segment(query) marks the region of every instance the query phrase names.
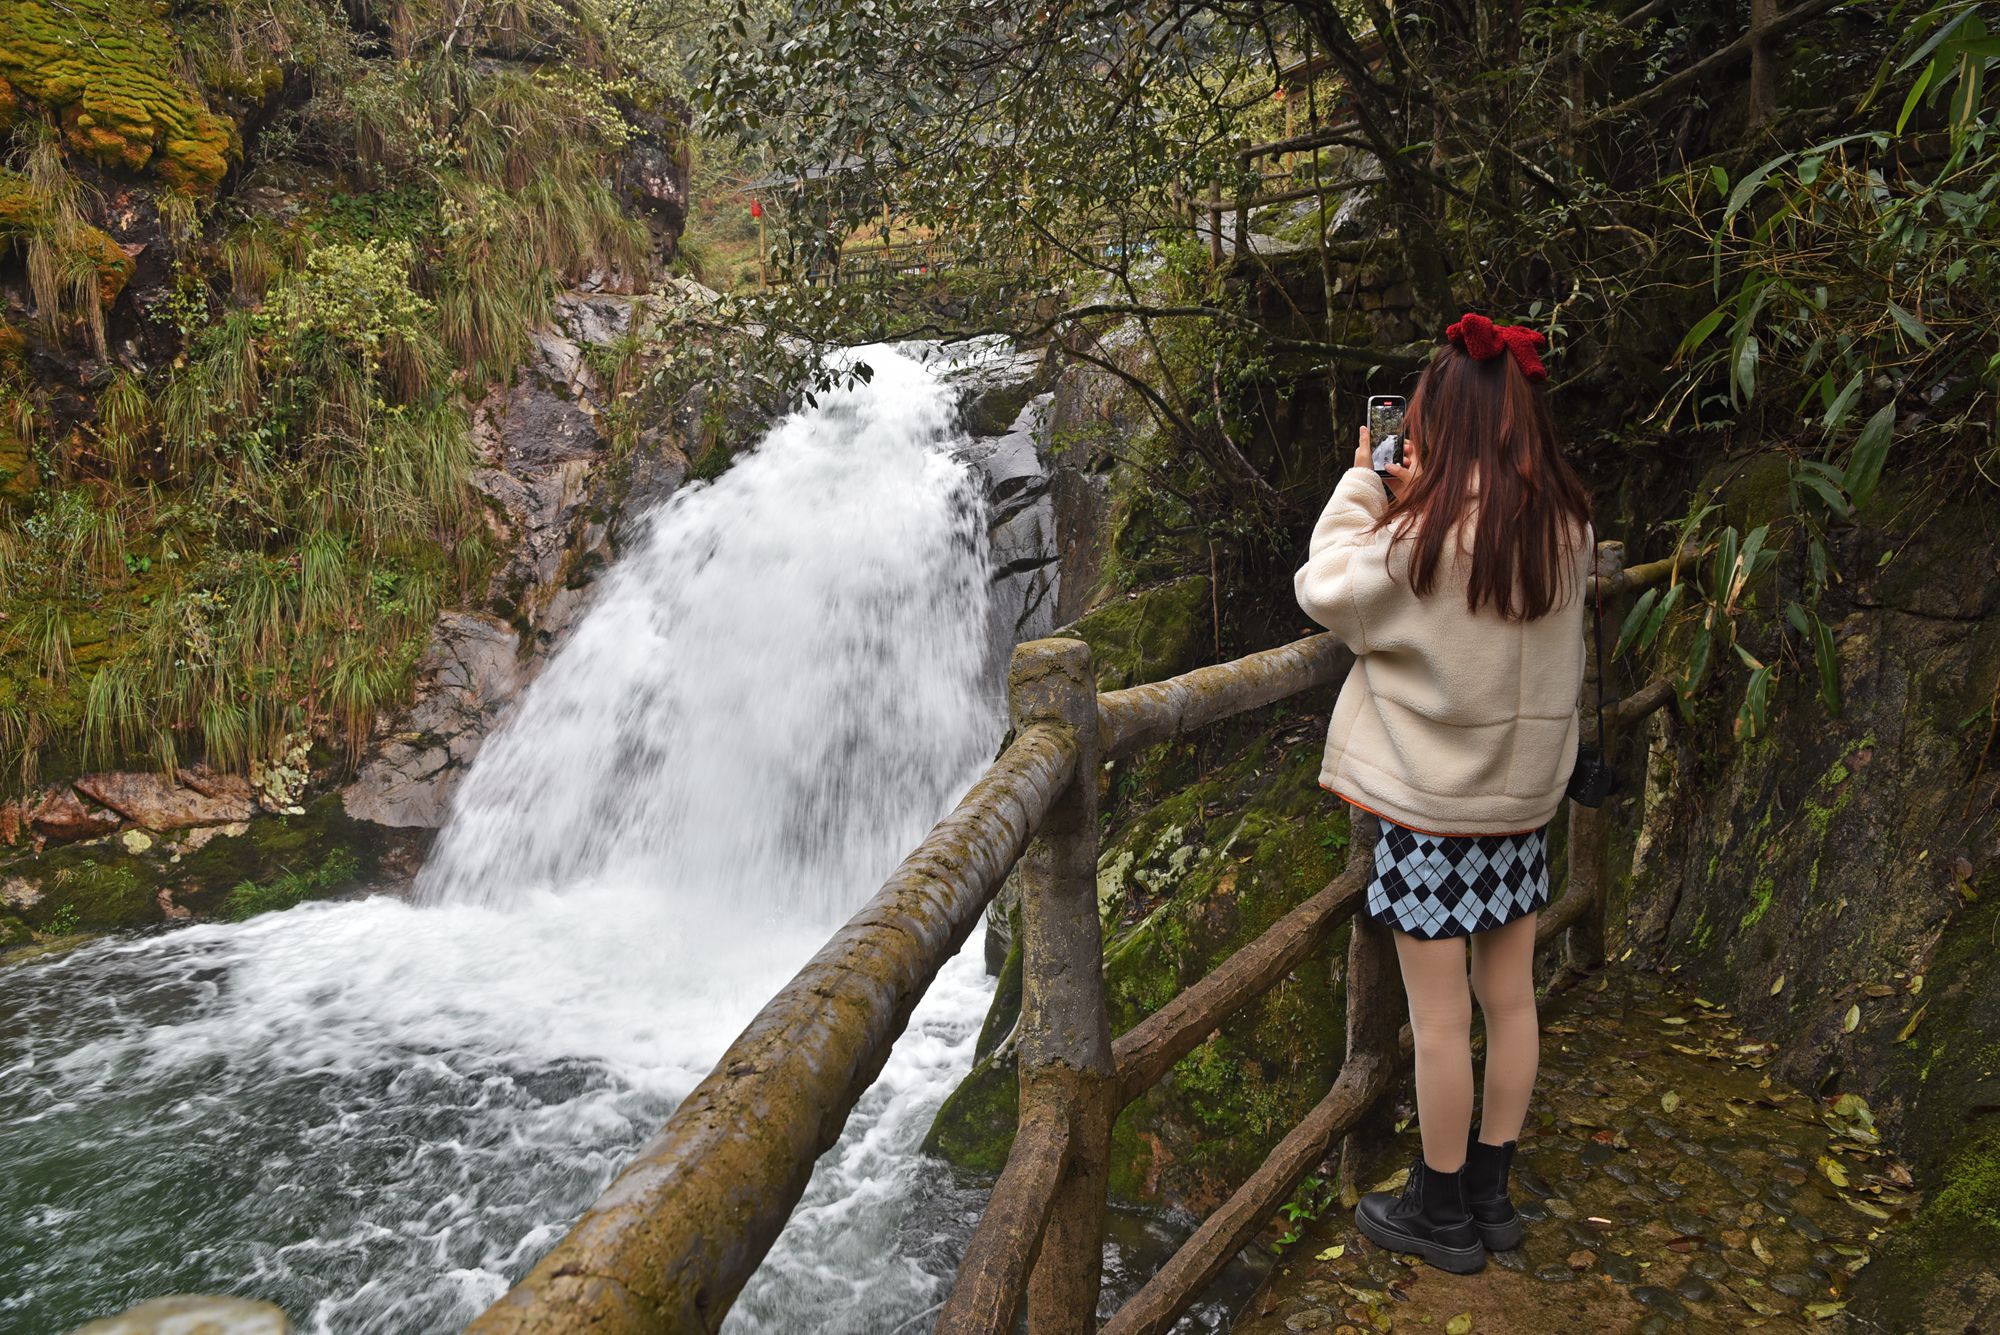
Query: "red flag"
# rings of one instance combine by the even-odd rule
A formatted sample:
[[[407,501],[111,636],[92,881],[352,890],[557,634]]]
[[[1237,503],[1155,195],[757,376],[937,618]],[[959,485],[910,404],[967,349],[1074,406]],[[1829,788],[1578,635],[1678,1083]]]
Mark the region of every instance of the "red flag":
[[[750,213],[753,218],[761,218],[763,213],[761,202],[753,199],[750,205]]]

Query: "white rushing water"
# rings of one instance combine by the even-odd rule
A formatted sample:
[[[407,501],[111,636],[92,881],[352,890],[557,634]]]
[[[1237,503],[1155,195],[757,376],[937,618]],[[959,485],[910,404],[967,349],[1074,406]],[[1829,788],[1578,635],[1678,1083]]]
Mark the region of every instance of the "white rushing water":
[[[688,486],[658,509],[572,636],[479,757],[411,900],[384,895],[106,943],[0,972],[0,1331],[44,1334],[162,1292],[224,1291],[276,1299],[310,1332],[455,1330],[544,1252],[711,1065],[756,1009],[871,892],[990,760],[1004,724],[997,683],[986,679],[987,554],[980,486],[949,450],[950,397],[929,369],[893,349],[868,350],[875,378],[788,419],[714,484]],[[964,1212],[916,1148],[937,1105],[966,1070],[988,993],[974,942],[938,980],[730,1321],[733,1331],[883,1332],[923,1328],[957,1244],[937,1220]]]

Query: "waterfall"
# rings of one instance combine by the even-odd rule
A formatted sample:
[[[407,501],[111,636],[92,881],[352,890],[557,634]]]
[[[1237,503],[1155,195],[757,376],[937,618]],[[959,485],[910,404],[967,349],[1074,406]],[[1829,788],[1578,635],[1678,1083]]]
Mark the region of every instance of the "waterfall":
[[[234,1292],[281,1301],[307,1331],[445,1331],[462,1325],[546,1250],[709,1067],[750,1016],[976,779],[1004,727],[998,683],[989,679],[986,523],[979,482],[950,449],[951,395],[930,368],[895,348],[865,350],[874,377],[787,418],[714,483],[690,485],[658,507],[577,628],[478,757],[412,898],[382,895],[93,945],[0,974],[0,1330],[54,1331],[162,1292]],[[731,1319],[731,1330],[881,1332],[917,1319],[938,1300],[951,1257],[935,1225],[910,1223],[911,1202],[949,1190],[913,1152],[937,1104],[965,1070],[987,994],[975,947],[947,966]]]

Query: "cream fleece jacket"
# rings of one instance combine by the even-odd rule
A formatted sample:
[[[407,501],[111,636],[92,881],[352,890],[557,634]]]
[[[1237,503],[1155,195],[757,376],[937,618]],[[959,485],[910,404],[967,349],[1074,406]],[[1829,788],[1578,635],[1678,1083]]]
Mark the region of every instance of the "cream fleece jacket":
[[[1551,820],[1564,795],[1578,746],[1578,709],[1584,662],[1582,590],[1594,564],[1594,537],[1587,527],[1576,550],[1576,579],[1550,614],[1530,622],[1505,620],[1488,605],[1475,614],[1466,607],[1470,555],[1448,540],[1432,592],[1420,599],[1410,591],[1411,542],[1392,543],[1392,529],[1370,531],[1389,503],[1385,485],[1372,470],[1355,468],[1344,474],[1315,526],[1306,563],[1295,574],[1295,596],[1304,612],[1340,637],[1356,656],[1330,721],[1319,784],[1354,804],[1409,828],[1440,834],[1494,834],[1530,831]],[[1470,546],[1469,514],[1459,529]]]

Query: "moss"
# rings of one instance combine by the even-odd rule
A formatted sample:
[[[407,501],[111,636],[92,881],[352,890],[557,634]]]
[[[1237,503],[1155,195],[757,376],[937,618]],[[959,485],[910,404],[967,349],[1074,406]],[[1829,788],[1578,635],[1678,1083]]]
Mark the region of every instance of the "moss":
[[[1056,633],[1078,637],[1091,644],[1100,690],[1113,690],[1173,676],[1201,663],[1212,633],[1208,577],[1191,575],[1119,598],[1090,612]]]
[[[285,910],[311,899],[346,888],[358,876],[360,863],[348,849],[337,847],[330,850],[316,867],[301,871],[284,870],[266,882],[244,880],[231,889],[224,907],[224,916],[239,921],[268,912]]]
[[[39,887],[39,899],[18,914],[26,926],[42,936],[128,929],[164,922],[167,902],[197,918],[240,917],[336,893],[377,870],[386,847],[383,831],[348,819],[337,793],[328,793],[297,816],[258,816],[243,833],[199,831],[200,848],[188,849],[189,836],[158,838],[136,853],[114,838],[0,859],[0,879],[22,878]]]
[[[1018,1075],[1011,1056],[997,1057],[990,1055],[980,1060],[941,1106],[923,1144],[924,1152],[942,1157],[964,1172],[979,1177],[996,1177],[1004,1167],[1013,1142],[1019,1111]]]
[[[1122,1034],[1219,964],[1331,879],[1347,849],[1343,811],[1317,787],[1319,747],[1256,731],[1217,767],[1124,823],[1100,849],[1099,886],[1116,881],[1123,919],[1110,923],[1104,975],[1111,1029]],[[1339,938],[1320,949],[1270,992],[1241,1011],[1123,1114],[1114,1127],[1111,1188],[1125,1202],[1212,1199],[1250,1173],[1275,1141],[1325,1093],[1342,1053],[1341,992],[1333,963],[1343,945]],[[960,1167],[979,1173],[998,1172],[1011,1139],[1016,1103],[1014,1066],[988,1061],[980,1064],[940,1111],[929,1144]],[[1005,1033],[1017,1002],[996,1002],[988,1032]]]
[[[1883,1241],[1881,1254],[1864,1275],[1866,1295],[1926,1294],[1936,1299],[1952,1275],[1986,1268],[2000,1252],[2000,1127],[1990,1127],[1950,1157],[1937,1188],[1909,1223],[1891,1231]],[[1911,1329],[1897,1321],[1884,1329]]]
[[[37,194],[24,174],[0,168],[0,244],[32,234],[53,224],[46,200]],[[88,224],[78,224],[75,245],[91,261],[97,272],[100,299],[107,308],[115,301],[129,281],[134,269],[134,261],[106,232]]]
[[[149,167],[170,185],[210,188],[219,182],[241,147],[234,126],[205,106],[199,93],[176,75],[182,64],[178,44],[151,8],[125,0],[0,0],[0,74],[19,92],[59,115],[69,147],[105,167],[133,173]]]
[[[1752,888],[1751,906],[1745,911],[1739,923],[1740,929],[1747,930],[1756,925],[1764,916],[1769,909],[1775,893],[1775,883],[1768,875],[1759,878]]]

